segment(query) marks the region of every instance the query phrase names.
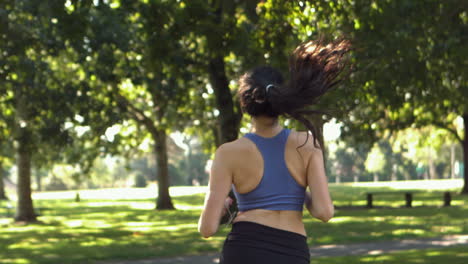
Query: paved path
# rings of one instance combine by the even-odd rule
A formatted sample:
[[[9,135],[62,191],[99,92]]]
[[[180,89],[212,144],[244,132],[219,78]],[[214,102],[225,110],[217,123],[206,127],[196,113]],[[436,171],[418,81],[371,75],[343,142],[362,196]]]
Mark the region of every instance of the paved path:
[[[468,235],[455,235],[437,238],[415,239],[410,239],[391,241],[352,244],[344,245],[328,245],[318,246],[310,248],[311,258],[332,256],[369,255],[384,254],[392,252],[404,250],[419,249],[439,248],[443,247],[468,245]],[[158,258],[143,260],[104,262],[99,262],[99,264],[180,264],[184,263],[197,264],[208,264],[219,263],[219,254],[208,254],[210,255],[188,256],[168,258]]]

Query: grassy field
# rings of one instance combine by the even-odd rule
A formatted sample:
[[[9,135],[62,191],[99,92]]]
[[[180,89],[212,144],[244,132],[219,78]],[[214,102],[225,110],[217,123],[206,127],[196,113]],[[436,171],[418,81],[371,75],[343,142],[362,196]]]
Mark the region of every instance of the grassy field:
[[[174,256],[218,252],[230,227],[223,226],[214,238],[202,239],[197,232],[196,225],[203,201],[203,187],[177,187],[170,190],[178,211],[155,211],[151,189],[117,189],[81,191],[82,202],[77,203],[73,201],[75,192],[60,192],[38,193],[34,195],[35,207],[40,208],[41,215],[37,224],[23,225],[14,224],[11,219],[3,217],[7,214],[5,208],[0,209],[0,263],[91,263],[96,260],[127,259],[139,259],[160,256]],[[437,236],[468,233],[468,196],[454,195],[452,207],[442,207],[442,190],[454,190],[460,187],[461,181],[432,181],[430,182],[409,182],[399,185],[392,183],[347,184],[330,186],[335,204],[339,206],[335,216],[330,223],[325,224],[306,216],[304,220],[309,237],[309,245],[336,244]],[[457,259],[467,257],[463,250],[455,248],[424,251],[420,250],[375,256],[329,258],[320,258],[320,263],[341,263],[345,261],[353,263],[361,263],[378,261],[378,263],[400,263],[402,259],[412,260],[405,263],[432,263],[420,260],[428,258],[438,260],[451,256]],[[422,190],[425,185],[428,191],[415,194],[413,204],[415,208],[399,208],[405,203],[402,194],[377,196],[374,204],[383,207],[369,210],[362,208],[365,204],[365,193],[369,191]],[[444,187],[438,189],[429,186]]]
[[[311,264],[340,264],[344,263],[349,264],[375,263],[392,264],[398,264],[402,263],[407,264],[438,264],[442,263],[459,264],[466,264],[468,259],[468,253],[466,247],[449,247],[451,248],[439,249],[413,250],[403,251],[389,254],[379,255],[358,256],[336,257],[324,257],[313,259],[311,260]]]

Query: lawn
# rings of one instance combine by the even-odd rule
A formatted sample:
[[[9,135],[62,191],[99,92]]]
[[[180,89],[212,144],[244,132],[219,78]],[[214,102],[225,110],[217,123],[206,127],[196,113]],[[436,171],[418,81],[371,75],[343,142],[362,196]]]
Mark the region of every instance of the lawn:
[[[96,260],[127,259],[139,259],[160,256],[174,256],[215,252],[219,250],[230,227],[223,226],[215,236],[209,239],[202,239],[195,229],[203,201],[204,188],[196,187],[183,188],[177,187],[171,190],[177,211],[154,211],[154,199],[149,197],[147,189],[82,191],[82,202],[77,203],[73,201],[74,192],[35,193],[35,207],[40,208],[41,215],[37,224],[19,225],[12,223],[10,218],[1,218],[7,214],[4,208],[0,210],[0,263],[90,263]],[[414,198],[415,208],[398,208],[404,204],[403,195],[387,195],[376,198],[375,205],[383,207],[369,210],[361,207],[365,204],[365,192],[370,191],[420,189],[424,187],[419,181],[420,187],[409,184],[398,186],[381,184],[377,186],[367,185],[330,185],[335,204],[340,208],[331,222],[325,224],[306,216],[304,220],[309,237],[309,245],[335,244],[437,236],[452,234],[468,234],[468,196],[454,195],[452,207],[440,207],[442,200],[440,190],[435,188],[425,193],[417,193]],[[402,258],[414,259],[415,264],[417,259],[439,252],[434,258],[445,256],[454,251],[465,257],[460,250],[452,248],[433,251],[416,251],[378,256],[325,258],[319,263],[341,263],[338,259],[352,263],[373,262],[367,259],[377,258],[385,263],[395,263]],[[439,181],[436,186],[448,181]]]
[[[449,247],[451,248],[437,249],[415,250],[402,251],[388,254],[380,255],[355,256],[337,257],[324,257],[313,259],[311,260],[311,264],[340,264],[344,263],[349,264],[377,263],[388,264],[438,264],[442,263],[459,264],[466,264],[468,259],[468,253],[465,247]]]

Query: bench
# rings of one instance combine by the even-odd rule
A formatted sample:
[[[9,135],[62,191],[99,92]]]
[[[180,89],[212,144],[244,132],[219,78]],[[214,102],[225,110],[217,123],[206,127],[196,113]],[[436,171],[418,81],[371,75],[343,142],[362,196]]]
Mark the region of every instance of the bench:
[[[366,193],[367,203],[367,208],[373,208],[373,198],[375,195],[396,194],[402,194],[404,195],[405,203],[405,207],[410,208],[412,207],[413,195],[414,194],[418,192],[413,191],[409,191],[407,192],[370,192]],[[443,205],[444,207],[451,206],[452,196],[453,195],[449,192],[444,192],[443,195]]]

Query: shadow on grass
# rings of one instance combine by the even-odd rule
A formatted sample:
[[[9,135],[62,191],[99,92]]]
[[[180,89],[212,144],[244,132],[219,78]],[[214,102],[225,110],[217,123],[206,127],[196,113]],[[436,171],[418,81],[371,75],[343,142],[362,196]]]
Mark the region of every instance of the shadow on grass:
[[[467,211],[466,207],[459,206],[455,207],[440,208],[432,207],[409,208],[375,209],[337,210],[334,218],[327,224],[321,223],[309,217],[305,217],[304,221],[309,238],[309,242],[313,245],[326,244],[355,243],[360,242],[393,240],[398,239],[431,237],[454,234],[464,234],[468,233],[468,220],[466,217]]]
[[[9,222],[1,225],[0,242],[0,263],[91,263],[96,260],[125,259],[141,259],[153,257],[188,255],[219,251],[229,227],[221,227],[217,235],[209,239],[202,239],[197,231],[197,223],[204,196],[200,194],[173,198],[175,206],[186,210],[168,211],[155,211],[155,201],[151,199],[139,200],[85,200],[77,204],[71,200],[36,200],[35,206],[42,209],[39,219],[42,223],[19,226]],[[309,245],[348,243],[408,238],[429,237],[451,234],[468,233],[468,228],[466,198],[457,197],[453,200],[460,205],[455,207],[443,208],[428,207],[405,209],[337,210],[335,218],[328,224],[321,223],[306,214],[304,220],[309,238]],[[346,204],[350,200],[359,201],[368,188],[342,187],[332,189],[334,199],[337,204]],[[391,205],[401,202],[401,197],[386,197],[384,202]],[[437,202],[438,198],[420,196],[428,203]]]
[[[312,259],[310,263],[313,264],[338,264],[345,263],[350,264],[373,263],[398,264],[402,263],[413,264],[438,264],[442,263],[461,264],[467,263],[468,258],[468,254],[465,247],[450,247],[452,248],[419,250],[412,250],[397,252],[396,253],[361,256],[333,257],[324,257]]]
[[[41,200],[36,202],[37,206],[48,209],[38,218],[41,222],[22,226],[11,223],[3,226],[0,235],[0,263],[90,263],[94,260],[115,259],[134,259],[161,256],[171,256],[181,254],[196,254],[200,252],[216,251],[224,238],[225,232],[221,232],[212,240],[202,240],[197,230],[196,225],[200,212],[199,210],[159,211],[137,208],[142,207],[154,208],[154,201],[149,200],[115,201],[86,201],[75,203],[67,200],[63,201],[55,200]],[[174,199],[177,206],[192,202],[200,203],[204,196],[196,195]]]

